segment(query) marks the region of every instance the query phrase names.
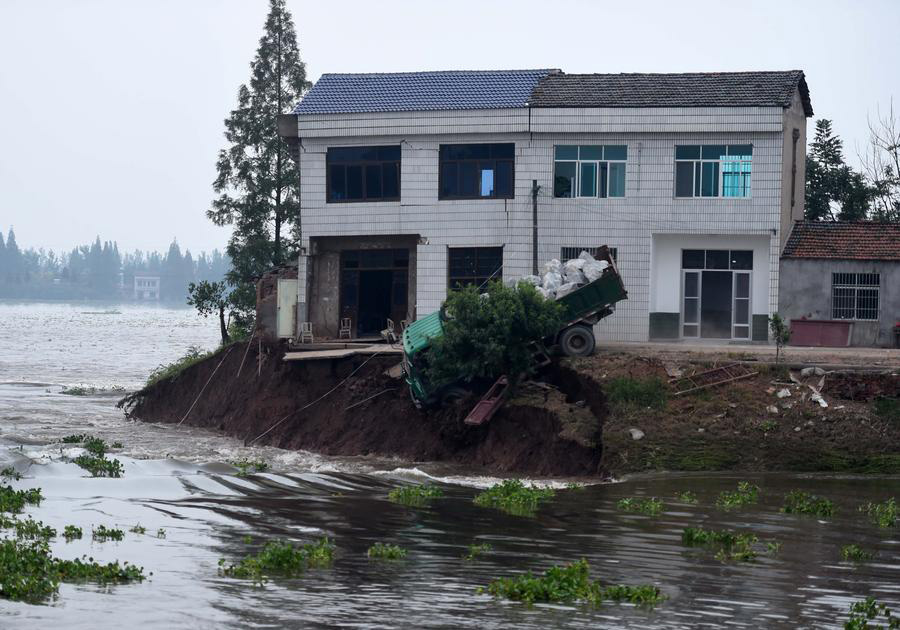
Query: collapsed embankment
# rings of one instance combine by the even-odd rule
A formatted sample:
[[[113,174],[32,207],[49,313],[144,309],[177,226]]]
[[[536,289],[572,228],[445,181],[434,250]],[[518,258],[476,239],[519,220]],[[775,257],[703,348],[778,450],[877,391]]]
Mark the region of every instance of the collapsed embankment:
[[[672,370],[693,374],[730,360],[726,357],[683,357],[665,364],[656,357],[633,352],[601,353],[585,359],[565,359],[547,369],[539,382],[525,383],[489,423],[480,427],[467,427],[461,420],[474,401],[465,401],[457,407],[423,412],[413,407],[404,382],[384,373],[398,362],[396,357],[357,357],[333,361],[283,362],[281,348],[263,346],[261,358],[256,345],[235,344],[230,352],[219,353],[123,400],[130,416],[147,421],[188,424],[218,430],[239,438],[289,449],[304,449],[330,455],[389,455],[415,461],[450,461],[490,471],[552,476],[606,475],[667,470],[759,470],[900,473],[900,419],[898,409],[900,378],[894,373],[831,373],[794,383],[785,367],[751,363],[756,376],[679,397],[668,379]],[[812,398],[809,385],[819,388],[829,407],[823,407]]]
[[[185,424],[217,430],[244,440],[289,449],[304,449],[330,455],[391,455],[415,461],[452,461],[493,471],[552,476],[599,475],[602,402],[590,407],[566,403],[566,396],[554,388],[522,387],[519,396],[482,427],[468,427],[461,422],[471,402],[429,413],[414,408],[404,382],[386,375],[385,371],[398,363],[397,357],[355,357],[337,360],[284,362],[282,348],[264,346],[259,357],[257,345],[233,344],[230,352],[222,351],[126,398],[122,403],[129,417],[151,422],[178,423],[186,416]]]

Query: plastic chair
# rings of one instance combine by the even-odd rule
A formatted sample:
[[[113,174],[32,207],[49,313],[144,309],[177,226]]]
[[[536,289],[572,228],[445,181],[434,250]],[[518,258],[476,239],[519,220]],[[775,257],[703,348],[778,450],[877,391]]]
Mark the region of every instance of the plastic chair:
[[[314,339],[312,327],[312,322],[302,322],[300,325],[300,343],[307,343],[305,342],[313,343]]]
[[[350,317],[340,319],[339,339],[345,338],[350,339],[352,338],[352,334],[351,327],[352,321]]]

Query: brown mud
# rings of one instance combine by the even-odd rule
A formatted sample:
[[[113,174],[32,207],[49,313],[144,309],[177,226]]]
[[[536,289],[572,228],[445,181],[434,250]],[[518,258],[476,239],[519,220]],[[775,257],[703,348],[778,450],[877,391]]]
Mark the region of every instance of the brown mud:
[[[284,362],[282,348],[263,346],[262,360],[258,363],[256,344],[249,349],[245,365],[240,368],[246,345],[236,344],[214,376],[222,352],[123,400],[128,415],[144,421],[178,423],[197,399],[185,422],[250,441],[290,449],[305,449],[329,455],[388,455],[414,461],[450,461],[487,471],[552,476],[601,476],[665,470],[759,470],[900,473],[900,423],[896,406],[900,385],[896,370],[879,373],[826,373],[822,395],[830,405],[825,409],[811,399],[809,387],[792,382],[785,367],[759,363],[757,376],[685,396],[674,396],[666,369],[674,367],[670,356],[666,365],[648,352],[602,352],[584,359],[563,359],[540,375],[541,382],[522,383],[511,400],[483,427],[468,427],[461,422],[474,400],[441,410],[420,411],[411,403],[405,384],[384,374],[399,361],[396,357],[357,357],[332,361]],[[615,387],[623,382],[656,383],[664,398],[662,406],[647,407],[638,402],[616,398]],[[733,361],[727,357],[684,357],[676,366],[688,374]],[[787,388],[792,395],[778,399],[776,392]],[[213,374],[207,390],[198,398],[198,394]],[[643,435],[634,440],[635,428]]]

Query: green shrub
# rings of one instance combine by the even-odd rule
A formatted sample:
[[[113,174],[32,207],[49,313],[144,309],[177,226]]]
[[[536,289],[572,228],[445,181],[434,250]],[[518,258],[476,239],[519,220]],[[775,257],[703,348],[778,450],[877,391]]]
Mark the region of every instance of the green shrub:
[[[608,400],[614,404],[628,406],[628,405],[646,408],[661,409],[665,408],[667,400],[667,391],[665,383],[659,378],[636,379],[624,377],[617,377],[609,381],[604,387]]]
[[[10,486],[5,484],[0,487],[0,513],[4,512],[9,513],[20,513],[26,505],[39,505],[42,499],[41,490],[36,488],[25,490],[15,490]]]
[[[120,461],[116,459],[108,459],[102,456],[97,456],[84,454],[77,457],[72,461],[79,466],[91,473],[91,477],[107,477],[116,478],[121,477],[124,469]]]
[[[555,333],[562,324],[562,306],[553,300],[544,299],[534,287],[524,282],[515,287],[509,287],[498,281],[491,281],[485,288],[468,287],[450,292],[444,304],[444,311],[449,316],[443,323],[443,335],[433,340],[428,356],[428,363],[424,370],[428,380],[437,385],[459,381],[469,382],[480,379],[492,380],[505,373],[514,383],[521,374],[533,372],[534,366],[530,343]]]
[[[866,512],[869,516],[872,522],[883,528],[893,527],[900,516],[900,509],[893,497],[881,503],[876,503],[870,502],[863,505],[859,508],[861,512]]]
[[[236,460],[232,460],[230,463],[238,469],[237,476],[240,477],[245,477],[252,472],[264,472],[269,469],[269,465],[265,460],[259,459],[251,459],[246,457]]]
[[[215,354],[215,352],[204,351],[197,346],[190,346],[182,357],[170,364],[159,366],[151,372],[144,387],[149,387],[163,380],[173,378],[189,367],[198,363]]]
[[[63,535],[67,542],[69,542],[74,539],[81,539],[83,535],[83,532],[81,528],[73,525],[66,525],[64,529]]]
[[[841,547],[841,560],[859,563],[871,560],[874,556],[874,552],[862,548],[856,544],[849,544]]]
[[[756,535],[744,533],[737,533],[727,530],[706,530],[702,528],[686,527],[682,533],[682,543],[686,546],[701,546],[717,549],[715,557],[721,561],[739,561],[746,562],[754,560],[758,556],[755,546],[759,541]],[[774,542],[768,544],[767,550],[771,553],[776,552],[780,547],[780,543]]]
[[[373,559],[396,560],[403,559],[407,556],[407,552],[405,549],[395,545],[385,544],[378,542],[368,548],[367,552],[367,556]]]
[[[541,502],[555,496],[555,491],[550,488],[540,488],[533,486],[527,487],[518,479],[508,479],[482,492],[475,497],[474,502],[477,506],[496,508],[511,514],[521,516],[534,516]]]
[[[87,452],[98,457],[103,457],[106,453],[108,447],[103,439],[91,436],[87,436],[83,442],[83,446]]]
[[[55,528],[42,524],[44,522],[36,521],[29,517],[24,520],[16,520],[14,525],[17,538],[21,539],[38,540],[42,540],[47,541],[56,536],[57,532]]]
[[[878,602],[871,596],[863,600],[851,604],[849,620],[844,624],[844,630],[893,630],[900,629],[900,617],[893,616],[890,609],[884,604]],[[869,621],[878,622],[879,625],[871,625]],[[886,625],[881,625],[882,621]]]
[[[388,500],[410,506],[424,506],[429,504],[432,499],[443,496],[443,491],[438,487],[425,484],[416,486],[404,486],[391,490],[388,495]]]
[[[758,502],[759,487],[748,482],[744,481],[738,483],[737,491],[724,491],[720,493],[715,504],[719,507],[727,510],[750,504],[754,504]]]
[[[144,579],[143,568],[127,564],[120,565],[118,561],[106,564],[99,564],[90,559],[80,560],[63,560],[52,557],[46,540],[23,542],[17,540],[5,539],[0,541],[0,597],[15,601],[22,601],[30,603],[39,603],[57,595],[59,582],[96,582],[102,584],[140,581]]]
[[[271,577],[295,577],[310,568],[328,567],[333,563],[335,545],[326,537],[316,542],[299,545],[284,541],[267,542],[259,553],[246,556],[236,564],[227,565],[225,558],[219,560],[220,573],[226,576],[251,580],[256,584],[262,585]]]
[[[493,581],[485,588],[479,588],[479,593],[487,592],[495,597],[524,602],[529,605],[541,602],[553,602],[560,603],[583,602],[599,607],[603,600],[626,601],[642,606],[653,607],[665,599],[658,588],[650,584],[636,586],[622,585],[612,585],[603,587],[599,581],[592,581],[589,576],[589,567],[587,561],[583,560],[563,566],[553,566],[538,577],[529,572],[523,575]]]
[[[656,516],[661,512],[663,505],[659,499],[653,498],[648,498],[644,499],[638,498],[625,498],[618,501],[617,505],[618,509],[629,512],[636,512],[652,516]]]
[[[479,544],[470,544],[468,547],[468,553],[463,556],[463,560],[472,561],[477,557],[492,550],[492,546],[487,543],[483,543]]]
[[[103,543],[108,540],[121,541],[124,537],[124,533],[122,530],[114,528],[107,528],[103,524],[92,530],[92,539]]]
[[[816,496],[800,490],[796,490],[788,493],[784,499],[784,505],[780,510],[785,513],[808,514],[813,514],[820,518],[829,518],[833,516],[835,508],[833,502],[827,499]]]
[[[22,475],[12,467],[7,466],[3,468],[0,472],[0,477],[10,480],[21,480]]]

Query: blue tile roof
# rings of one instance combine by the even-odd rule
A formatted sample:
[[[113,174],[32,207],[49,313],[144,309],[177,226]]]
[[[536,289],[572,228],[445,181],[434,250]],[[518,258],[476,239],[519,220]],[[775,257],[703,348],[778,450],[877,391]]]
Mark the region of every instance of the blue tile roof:
[[[323,74],[294,110],[294,114],[329,114],[363,112],[488,109],[525,107],[540,79],[559,70],[538,70],[476,71],[453,71],[359,74]]]

